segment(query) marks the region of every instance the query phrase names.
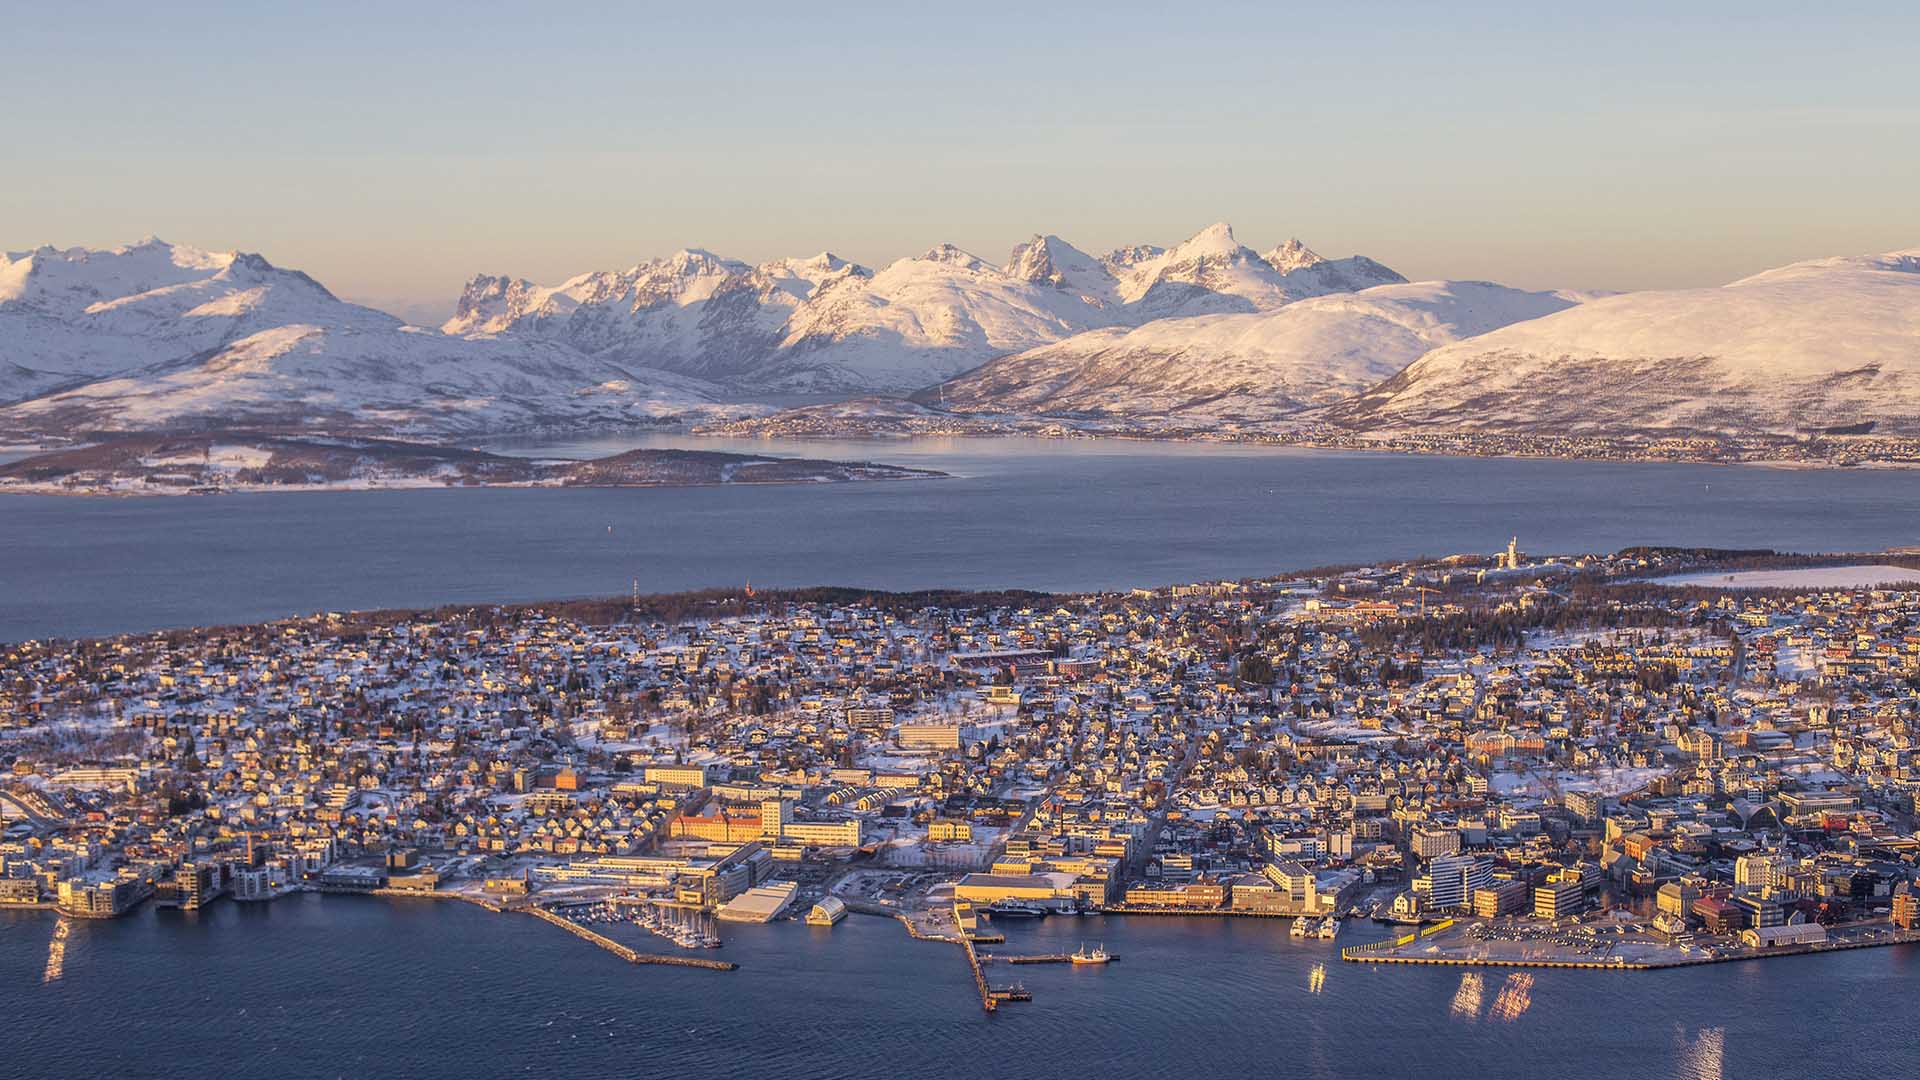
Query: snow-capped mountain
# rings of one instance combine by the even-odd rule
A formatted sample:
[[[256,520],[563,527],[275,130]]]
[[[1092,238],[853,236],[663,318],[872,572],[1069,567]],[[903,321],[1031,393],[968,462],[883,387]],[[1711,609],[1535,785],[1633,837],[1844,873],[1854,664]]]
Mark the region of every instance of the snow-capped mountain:
[[[1119,316],[1070,246],[1056,241],[1044,261],[1054,269],[1039,281],[1028,280],[951,245],[942,244],[917,257],[895,261],[866,280],[829,292],[793,313],[779,347],[758,378],[759,383],[787,388],[908,391],[964,371],[997,356],[1051,342],[1093,326],[1110,324]],[[1048,279],[1059,274],[1061,285]]]
[[[0,255],[0,402],[11,401],[131,368],[190,357],[252,333],[311,317],[316,311],[338,309],[357,320],[391,318],[343,304],[305,274],[275,268],[257,255],[206,252],[149,238],[133,245],[109,250],[44,248]]]
[[[1345,398],[1371,387],[1435,347],[1571,307],[1579,299],[1571,294],[1522,291],[1488,283],[1443,281],[1378,286],[1361,291],[1300,300],[1265,313],[1212,315],[1156,320],[1139,327],[1090,331],[1047,346],[998,359],[914,398],[958,412],[1039,413],[1166,420],[1173,425],[1267,421],[1311,405]],[[1296,246],[1274,254],[1301,260],[1292,273],[1326,264]]]
[[[714,401],[715,387],[662,372],[633,373],[553,341],[471,341],[406,326],[388,314],[340,301],[306,274],[275,267],[256,254],[208,252],[151,239],[113,250],[46,248],[0,257],[0,431],[48,434],[227,423],[295,423],[377,431],[471,431],[676,414]]]
[[[1046,345],[1089,329],[1141,323],[1170,315],[1270,310],[1297,299],[1404,280],[1367,258],[1325,261],[1294,240],[1265,258],[1240,245],[1222,222],[1168,251],[1149,246],[1123,248],[1096,259],[1054,235],[1035,235],[998,266],[946,243],[873,272],[827,255],[751,266],[693,250],[620,272],[589,273],[553,287],[485,275],[471,281],[444,333],[549,338],[622,365],[660,368],[753,389],[908,392],[1007,354]]]
[[[1118,294],[1129,307],[1135,323],[1171,316],[1267,311],[1304,298],[1406,281],[1404,277],[1364,257],[1333,261],[1323,259],[1294,239],[1264,257],[1237,242],[1230,225],[1219,221],[1171,250],[1150,255],[1138,248],[1124,249],[1109,256],[1108,265],[1118,279]]]
[[[743,381],[752,375],[781,343],[787,321],[803,303],[844,280],[871,277],[871,272],[825,252],[810,259],[784,259],[754,267],[700,250],[684,250],[669,257],[639,264],[623,272],[590,272],[548,289],[522,279],[481,276],[469,283],[443,333],[465,336],[482,335],[551,340],[620,364],[634,364],[721,380]]]
[[[1870,425],[1877,434],[1920,434],[1920,249],[1795,263],[1715,288],[1632,293],[1598,299],[1566,311],[1437,349],[1379,386],[1324,413],[1335,422],[1382,431],[1445,431],[1661,435],[1694,433],[1783,434]]]

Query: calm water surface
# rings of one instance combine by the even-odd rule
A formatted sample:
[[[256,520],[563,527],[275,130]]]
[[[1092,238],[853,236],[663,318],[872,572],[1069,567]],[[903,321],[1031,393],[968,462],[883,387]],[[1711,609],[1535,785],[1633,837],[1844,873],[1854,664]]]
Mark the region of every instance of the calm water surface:
[[[1903,471],[1818,471],[1431,457],[1119,442],[1010,439],[897,442],[792,442],[665,437],[512,448],[525,454],[599,454],[642,443],[884,461],[951,472],[947,480],[806,486],[664,489],[400,491],[106,499],[0,496],[0,641],[261,619],[311,611],[617,594],[723,585],[854,585],[896,589],[947,586],[1089,590],[1249,575],[1372,558],[1496,550],[1515,532],[1532,551],[1598,551],[1644,542],[1803,550],[1870,549],[1920,542],[1920,474]]]
[[[1654,973],[1537,972],[1529,1009],[1510,1022],[1486,1015],[1507,974],[1488,970],[1479,1010],[1456,1009],[1464,972],[1451,968],[1371,968],[1339,962],[1334,945],[1288,939],[1282,921],[1183,919],[1055,919],[1012,931],[1008,950],[1061,951],[1098,939],[1123,959],[1105,968],[1031,967],[1019,971],[1036,1000],[984,1017],[956,949],[909,941],[893,922],[854,915],[831,932],[798,926],[728,927],[725,956],[743,965],[736,973],[633,967],[530,918],[494,915],[462,905],[308,896],[255,907],[222,902],[198,915],[144,910],[118,922],[74,922],[57,972],[47,966],[55,916],[0,913],[0,1075],[532,1076],[950,1078],[1239,1076],[1362,1077],[1797,1077],[1909,1075],[1920,1048],[1920,948],[1907,947]]]

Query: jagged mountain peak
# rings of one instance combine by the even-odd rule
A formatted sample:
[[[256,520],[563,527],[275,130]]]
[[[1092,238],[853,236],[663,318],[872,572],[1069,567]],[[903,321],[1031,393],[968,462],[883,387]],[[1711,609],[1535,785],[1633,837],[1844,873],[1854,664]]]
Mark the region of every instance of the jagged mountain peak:
[[[1228,222],[1203,228],[1171,250],[1149,245],[1121,248],[1096,258],[1054,233],[1036,232],[996,266],[949,242],[870,271],[830,254],[771,260],[750,269],[695,249],[621,273],[592,273],[551,288],[506,279],[482,281],[442,330],[449,333],[518,333],[554,337],[596,356],[727,382],[745,388],[907,391],[1007,353],[1043,345],[1086,330],[1176,316],[1269,310],[1297,299],[1401,280],[1390,272],[1371,273],[1321,259],[1297,243],[1281,247],[1289,265],[1313,271],[1293,279],[1237,240]]]
[[[977,271],[995,269],[984,260],[948,242],[942,242],[933,246],[914,261],[940,263]]]
[[[1096,271],[1100,265],[1098,261],[1059,237],[1051,234],[1036,234],[1028,240],[1014,247],[1003,270],[1008,276],[1025,281],[1061,286],[1066,284],[1070,274]]]
[[[1217,256],[1231,256],[1247,250],[1236,240],[1231,224],[1225,221],[1218,221],[1201,230],[1169,251],[1167,255],[1170,263]]]
[[[743,273],[750,269],[747,263],[724,257],[703,248],[685,248],[665,257],[638,264],[629,272],[633,276],[643,276],[662,271],[679,276]]]
[[[1297,238],[1291,238],[1283,244],[1266,253],[1262,258],[1283,274],[1289,273],[1326,262],[1324,258],[1313,251]]]

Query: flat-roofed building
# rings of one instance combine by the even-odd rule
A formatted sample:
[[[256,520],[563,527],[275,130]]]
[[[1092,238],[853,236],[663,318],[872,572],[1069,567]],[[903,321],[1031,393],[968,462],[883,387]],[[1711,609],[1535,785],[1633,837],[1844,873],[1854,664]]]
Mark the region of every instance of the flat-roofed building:
[[[900,747],[912,749],[958,749],[961,741],[961,730],[958,724],[929,724],[901,723],[898,730],[898,740]]]
[[[1074,874],[1046,872],[1033,874],[1013,875],[975,873],[965,875],[954,886],[954,898],[980,904],[989,904],[1005,900],[1029,901],[1055,905],[1072,896]]]

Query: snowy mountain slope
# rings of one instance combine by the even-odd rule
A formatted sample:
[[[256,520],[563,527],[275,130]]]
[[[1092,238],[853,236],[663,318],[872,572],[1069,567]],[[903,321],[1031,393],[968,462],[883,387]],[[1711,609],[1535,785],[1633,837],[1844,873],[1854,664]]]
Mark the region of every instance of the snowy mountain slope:
[[[778,344],[789,316],[813,295],[846,279],[867,277],[870,272],[826,252],[811,259],[785,259],[754,267],[698,250],[687,250],[619,272],[592,272],[547,289],[521,279],[479,276],[467,285],[453,318],[441,328],[447,334],[531,337],[561,342],[616,363],[641,365],[722,380],[744,380],[756,370]]]
[[[919,257],[895,261],[866,281],[828,293],[795,313],[779,346],[784,355],[766,374],[768,384],[795,389],[878,389],[904,392],[937,381],[997,356],[1047,343],[1116,318],[1111,309],[1079,289],[1019,278],[951,245],[939,245]],[[1069,265],[1072,274],[1084,281],[1085,265]]]
[[[442,329],[449,334],[550,338],[623,365],[655,367],[759,390],[907,392],[1002,355],[1041,346],[1093,328],[1136,324],[1172,314],[1267,310],[1300,298],[1403,280],[1366,258],[1324,261],[1293,240],[1270,261],[1239,245],[1221,223],[1169,251],[1147,246],[1125,248],[1096,259],[1054,235],[1039,235],[1015,247],[1002,267],[946,244],[871,272],[828,256],[748,266],[701,252],[686,252],[620,273],[587,274],[549,289],[518,279],[479,277],[471,281],[455,315]]]
[[[326,315],[361,325],[392,323],[391,316],[341,303],[306,274],[276,268],[257,255],[206,252],[149,238],[135,245],[108,250],[49,248],[0,256],[0,403],[19,399],[135,367],[188,358],[265,329]]]
[[[959,412],[1064,413],[1144,419],[1164,417],[1175,423],[1264,420],[1363,391],[1437,346],[1564,309],[1576,301],[1565,294],[1521,291],[1483,282],[1424,282],[1379,286],[1359,292],[1301,300],[1264,314],[1230,314],[1156,320],[1138,328],[1097,330],[995,361],[914,398]]]
[[[383,312],[342,302],[306,274],[275,267],[256,254],[206,252],[151,239],[112,250],[42,248],[0,260],[0,430],[44,434],[176,424],[210,424],[236,419],[296,423],[317,419],[358,430],[473,430],[488,424],[523,426],[549,417],[558,422],[651,416],[704,407],[715,398],[713,386],[657,371],[642,377],[557,343],[538,341],[469,341],[408,327]]]
[[[714,398],[710,384],[651,370],[642,378],[553,342],[461,339],[394,323],[385,327],[291,324],[255,333],[193,360],[143,368],[0,409],[0,430],[53,432],[161,430],[221,426],[292,426],[334,432],[425,434],[473,434],[552,426],[584,426],[652,421],[706,410]]]
[[[1920,248],[1881,255],[1833,258],[1794,264],[1715,288],[1635,293],[1613,296],[1436,350],[1366,394],[1328,409],[1324,417],[1349,426],[1392,432],[1418,429],[1581,434],[1786,433],[1871,423],[1878,434],[1920,434]]]

